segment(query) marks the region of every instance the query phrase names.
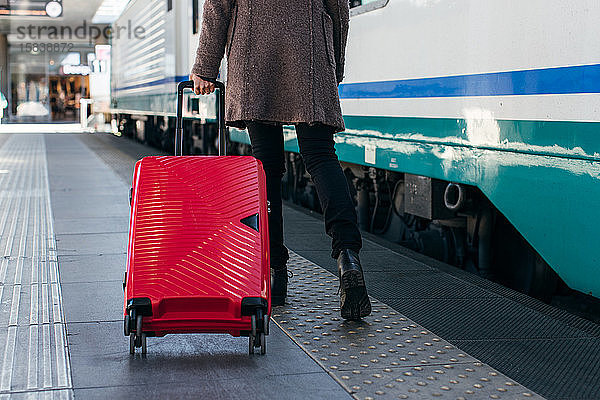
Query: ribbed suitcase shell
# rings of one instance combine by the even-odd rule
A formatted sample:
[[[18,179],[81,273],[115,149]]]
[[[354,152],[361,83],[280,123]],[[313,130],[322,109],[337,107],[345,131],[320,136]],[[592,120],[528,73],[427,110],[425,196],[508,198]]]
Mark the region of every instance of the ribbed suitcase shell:
[[[134,173],[129,236],[126,291],[124,312],[127,316],[127,302],[135,298],[150,298],[152,306],[152,316],[143,317],[143,331],[162,336],[168,333],[191,333],[202,332],[229,333],[235,336],[250,329],[250,316],[241,316],[241,301],[247,297],[260,297],[267,300],[270,316],[270,278],[268,245],[267,206],[264,171],[260,162],[253,157],[239,156],[214,157],[210,156],[145,157],[137,162]],[[241,220],[258,214],[258,232]]]

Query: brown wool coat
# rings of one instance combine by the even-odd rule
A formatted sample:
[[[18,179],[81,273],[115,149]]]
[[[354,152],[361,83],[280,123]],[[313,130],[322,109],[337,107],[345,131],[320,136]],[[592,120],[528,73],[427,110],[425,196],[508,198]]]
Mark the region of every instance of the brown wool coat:
[[[223,55],[227,57],[226,121],[229,125],[244,128],[243,120],[255,120],[288,123],[304,122],[311,123],[319,122],[336,127],[336,131],[344,130],[337,85],[343,78],[349,15],[349,0],[206,0],[204,4],[203,20],[196,60],[191,72],[200,76],[213,78],[217,76]]]

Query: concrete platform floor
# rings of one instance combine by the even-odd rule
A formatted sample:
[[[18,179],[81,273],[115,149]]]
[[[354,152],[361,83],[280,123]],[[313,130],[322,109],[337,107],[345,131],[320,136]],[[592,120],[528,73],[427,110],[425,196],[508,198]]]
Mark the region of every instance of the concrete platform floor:
[[[68,326],[68,339],[75,397],[84,399],[129,398],[194,398],[227,399],[275,398],[280,399],[346,399],[350,395],[301,349],[289,340],[280,329],[274,328],[269,338],[267,356],[250,358],[247,353],[247,339],[210,335],[173,335],[152,341],[151,350],[147,357],[129,356],[127,339],[123,336],[122,307],[123,298],[122,283],[125,266],[129,210],[128,195],[129,186],[75,135],[48,135],[46,139],[49,179],[61,276],[64,311]]]
[[[367,235],[362,257],[371,294],[376,297],[376,313],[357,326],[336,319],[334,262],[329,256],[329,239],[324,235],[321,219],[291,207],[285,207],[286,242],[294,254],[295,277],[288,306],[277,309],[266,356],[247,356],[247,340],[220,335],[174,335],[150,341],[147,357],[128,355],[128,341],[122,334],[122,282],[125,265],[129,211],[128,194],[134,160],[155,151],[120,137],[60,132],[56,129],[46,134],[0,134],[0,169],[20,169],[19,160],[8,158],[15,148],[25,153],[35,173],[22,176],[0,195],[36,206],[16,220],[23,222],[21,243],[38,242],[40,256],[30,256],[26,247],[3,236],[0,249],[6,248],[7,269],[18,268],[20,257],[48,273],[48,307],[54,307],[47,322],[40,322],[41,333],[49,323],[55,328],[48,353],[40,354],[41,365],[57,365],[50,375],[40,374],[39,386],[18,383],[31,377],[14,372],[8,381],[4,370],[0,379],[0,397],[23,398],[167,398],[263,399],[412,398],[541,398],[518,382],[551,399],[595,399],[600,397],[598,359],[600,332],[598,326],[481,279]],[[10,311],[6,312],[7,330],[0,332],[0,345],[5,348],[4,366],[21,365],[18,353],[14,361],[9,357],[10,342],[21,343],[19,323],[11,332]],[[17,287],[37,288],[37,281],[3,282],[13,297],[2,296],[2,304],[9,309]],[[64,366],[60,364],[61,335],[65,335],[68,355]],[[319,331],[324,336],[303,338],[293,333],[300,327],[307,332]],[[20,191],[18,182],[41,186],[37,190]],[[46,224],[34,218],[28,223],[29,215],[48,215]],[[328,359],[349,349],[348,357],[334,361]],[[322,354],[318,351],[337,346],[343,348]],[[61,281],[53,274],[53,266],[57,264]],[[45,279],[40,275],[43,300]],[[445,372],[446,385],[438,379]],[[579,346],[585,349],[585,354],[574,350]],[[330,282],[320,289],[316,283]],[[404,354],[391,351],[401,347]],[[399,344],[388,350],[389,343]],[[386,354],[376,353],[385,347]],[[438,380],[437,386],[426,384]]]

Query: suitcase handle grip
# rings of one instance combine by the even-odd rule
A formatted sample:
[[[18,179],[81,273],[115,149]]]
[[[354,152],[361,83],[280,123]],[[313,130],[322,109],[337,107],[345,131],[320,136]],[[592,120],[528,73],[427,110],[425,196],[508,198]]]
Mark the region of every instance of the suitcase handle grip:
[[[210,78],[200,77],[204,80],[213,83],[218,92],[217,97],[218,106],[217,109],[218,131],[218,156],[226,155],[226,139],[225,116],[225,86],[223,82]],[[194,86],[194,82],[189,80],[180,82],[179,81],[177,93],[177,113],[175,137],[175,156],[179,156],[183,155],[183,95],[185,90],[189,89],[193,90]]]

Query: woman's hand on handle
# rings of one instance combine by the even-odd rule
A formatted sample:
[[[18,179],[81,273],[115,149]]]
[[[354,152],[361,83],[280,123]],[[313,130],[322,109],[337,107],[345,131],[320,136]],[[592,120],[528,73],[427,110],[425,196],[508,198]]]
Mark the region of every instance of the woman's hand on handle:
[[[194,83],[194,93],[198,95],[200,94],[205,95],[212,94],[215,90],[215,85],[212,83],[204,80],[199,76],[195,74],[190,74],[190,78]]]

